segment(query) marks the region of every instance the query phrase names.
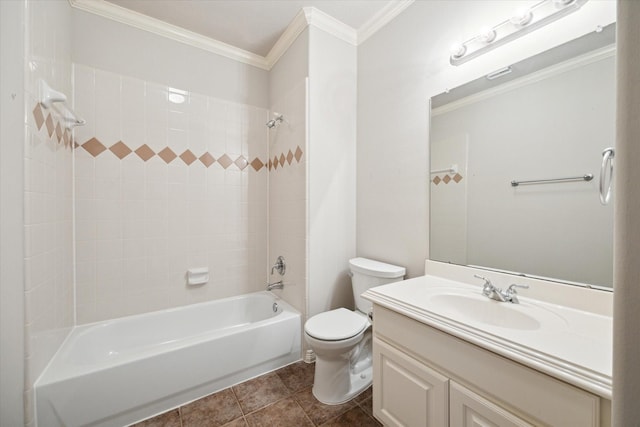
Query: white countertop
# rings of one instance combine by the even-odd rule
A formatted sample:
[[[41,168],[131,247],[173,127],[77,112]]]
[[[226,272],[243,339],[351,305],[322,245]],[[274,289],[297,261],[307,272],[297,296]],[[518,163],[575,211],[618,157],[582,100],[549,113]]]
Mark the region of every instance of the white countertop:
[[[605,398],[611,400],[612,372],[612,317],[540,301],[520,296],[520,305],[494,301],[482,295],[482,287],[463,283],[435,276],[424,276],[369,289],[363,296],[375,303],[530,367]],[[510,317],[517,323],[520,319],[529,320],[516,329],[502,324],[490,316],[493,309],[498,310],[509,310]],[[464,296],[462,305],[456,306],[442,302],[451,297]],[[491,304],[510,304],[505,307]]]

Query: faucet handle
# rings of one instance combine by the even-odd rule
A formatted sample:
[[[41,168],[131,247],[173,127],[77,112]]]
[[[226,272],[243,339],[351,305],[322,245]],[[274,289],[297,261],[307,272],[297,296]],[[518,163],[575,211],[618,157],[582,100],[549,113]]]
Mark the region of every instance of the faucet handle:
[[[488,279],[482,276],[475,274],[474,273],[474,277],[485,281],[485,285],[487,284],[491,284],[491,281]]]
[[[519,304],[519,300],[517,296],[517,293],[516,288],[520,288],[527,289],[530,287],[528,285],[512,284],[507,288],[507,290],[505,293],[505,299],[510,302],[514,304]]]
[[[516,288],[520,288],[527,289],[529,288],[529,285],[513,284],[512,284],[507,288],[507,292],[512,293],[517,293]]]

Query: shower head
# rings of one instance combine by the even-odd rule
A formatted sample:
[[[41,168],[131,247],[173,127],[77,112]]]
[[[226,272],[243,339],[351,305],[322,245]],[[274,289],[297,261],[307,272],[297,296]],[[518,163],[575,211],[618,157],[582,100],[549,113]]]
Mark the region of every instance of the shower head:
[[[276,115],[278,116],[274,119],[269,120],[266,124],[266,126],[270,129],[274,128],[282,122],[283,122],[283,115]]]

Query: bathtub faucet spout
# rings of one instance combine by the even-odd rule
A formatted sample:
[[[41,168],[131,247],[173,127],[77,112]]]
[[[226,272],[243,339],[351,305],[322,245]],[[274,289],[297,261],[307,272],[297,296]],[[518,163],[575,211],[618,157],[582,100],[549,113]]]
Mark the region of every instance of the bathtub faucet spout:
[[[279,281],[272,283],[268,283],[267,286],[267,291],[271,291],[275,289],[283,289],[284,285],[281,279],[280,281]]]

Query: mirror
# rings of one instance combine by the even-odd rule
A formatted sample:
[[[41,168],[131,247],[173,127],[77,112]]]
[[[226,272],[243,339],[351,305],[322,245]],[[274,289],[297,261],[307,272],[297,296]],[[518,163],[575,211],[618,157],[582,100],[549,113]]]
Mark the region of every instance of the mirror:
[[[599,197],[599,179],[603,150],[614,145],[615,133],[615,23],[600,30],[431,98],[430,157],[431,161],[430,206],[430,260],[497,270],[555,281],[611,289],[613,270],[613,203],[603,206]]]

